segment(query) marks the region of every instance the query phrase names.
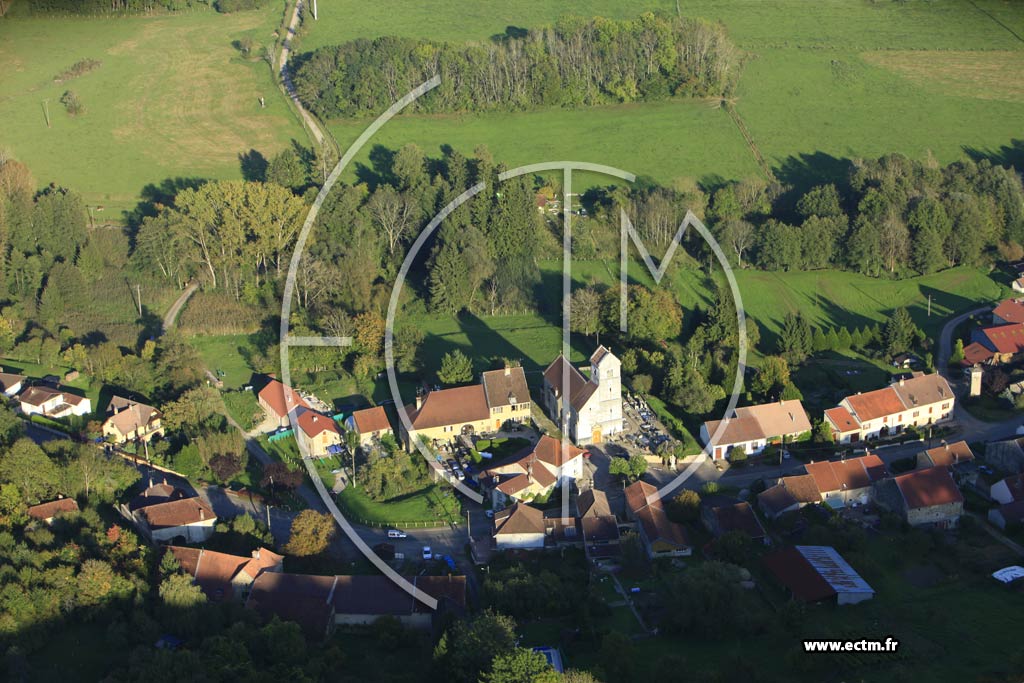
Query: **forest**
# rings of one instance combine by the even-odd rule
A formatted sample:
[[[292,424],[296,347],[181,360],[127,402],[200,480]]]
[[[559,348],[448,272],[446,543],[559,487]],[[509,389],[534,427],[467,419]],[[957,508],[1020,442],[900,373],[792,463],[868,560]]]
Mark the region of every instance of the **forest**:
[[[414,106],[424,112],[500,111],[521,110],[545,106],[572,107],[605,103],[656,100],[675,96],[720,97],[728,93],[738,73],[741,57],[720,25],[648,12],[632,20],[564,17],[551,26],[534,29],[511,27],[488,42],[458,46],[441,42],[394,37],[355,40],[336,46],[324,47],[302,56],[293,81],[305,105],[321,118],[376,115],[412,89],[438,73],[442,84]]]

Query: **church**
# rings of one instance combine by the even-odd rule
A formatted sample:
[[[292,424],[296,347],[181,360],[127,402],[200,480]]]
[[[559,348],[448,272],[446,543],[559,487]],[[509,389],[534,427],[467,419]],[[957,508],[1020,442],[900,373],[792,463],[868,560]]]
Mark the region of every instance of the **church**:
[[[568,435],[575,444],[600,443],[610,435],[623,432],[621,362],[607,347],[600,346],[590,358],[590,374],[589,379],[560,354],[543,372],[543,401],[547,413],[557,425],[562,426],[563,397],[562,393],[565,368],[568,367]]]

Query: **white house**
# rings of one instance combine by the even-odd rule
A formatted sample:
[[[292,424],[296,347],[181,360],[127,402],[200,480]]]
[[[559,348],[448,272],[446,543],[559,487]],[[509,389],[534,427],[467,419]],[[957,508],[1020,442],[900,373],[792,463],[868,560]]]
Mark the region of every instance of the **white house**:
[[[909,378],[902,378],[881,389],[846,397],[842,400],[837,408],[825,412],[825,417],[832,429],[835,440],[839,443],[847,444],[899,433],[908,427],[922,427],[943,422],[952,418],[955,397],[947,381],[939,373],[927,374],[916,372]]]
[[[589,379],[573,366],[560,354],[543,372],[543,398],[545,407],[552,420],[561,426],[564,401],[563,389],[567,390],[568,425],[566,431],[575,443],[600,443],[608,436],[623,431],[621,364],[618,358],[605,347],[601,345],[590,358],[590,375]],[[569,385],[563,388],[567,376]]]
[[[503,507],[508,499],[526,500],[549,493],[554,488],[573,484],[582,477],[585,451],[570,444],[564,444],[558,439],[544,434],[532,449],[506,462],[497,464],[484,471],[483,479],[494,485],[492,497],[495,507]]]
[[[800,400],[788,400],[759,405],[736,408],[732,417],[726,420],[706,421],[701,428],[701,438],[708,447],[713,459],[718,460],[725,459],[733,447],[739,447],[750,456],[761,453],[769,443],[785,440],[790,441],[811,430],[811,425]],[[724,422],[724,427],[714,444],[710,443],[716,432]]]
[[[545,544],[545,524],[542,511],[521,503],[517,503],[512,506],[497,513],[494,518],[494,529],[493,536],[496,549],[500,550],[515,549],[542,549]]]
[[[187,543],[198,543],[206,541],[213,535],[217,518],[214,512],[201,498],[194,496],[190,497],[183,491],[167,484],[163,483],[149,487],[136,497],[127,506],[121,505],[121,514],[132,520],[143,535],[152,542],[171,542],[183,540]]]
[[[26,377],[22,375],[0,372],[0,388],[5,396],[12,397],[18,394],[22,389]]]
[[[19,395],[20,408],[22,413],[26,415],[38,414],[55,419],[86,415],[92,412],[91,401],[87,398],[64,391],[46,386],[34,386],[26,389]]]

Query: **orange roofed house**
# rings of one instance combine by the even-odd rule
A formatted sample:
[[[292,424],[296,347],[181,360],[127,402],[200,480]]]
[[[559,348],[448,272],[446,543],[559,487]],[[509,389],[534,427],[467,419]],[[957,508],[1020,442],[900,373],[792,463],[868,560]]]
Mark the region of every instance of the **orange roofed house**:
[[[727,420],[706,421],[702,426],[700,434],[702,440],[708,448],[714,448],[710,452],[714,460],[725,459],[733,448],[739,448],[749,455],[755,455],[761,453],[769,443],[776,443],[783,440],[790,441],[811,430],[811,425],[800,400],[788,400],[759,405],[736,408],[733,417]],[[724,427],[714,444],[709,443],[724,422]]]
[[[638,533],[650,558],[688,556],[692,554],[692,547],[684,527],[670,520],[664,508],[664,503],[658,495],[656,487],[641,480],[634,483],[625,489],[627,517],[637,523]]]
[[[814,481],[823,502],[834,508],[839,508],[851,503],[865,504],[870,500],[874,483],[883,479],[888,475],[885,464],[877,455],[869,454],[864,456],[837,461],[825,461],[809,463],[804,466],[807,473]]]
[[[222,601],[245,598],[253,582],[264,572],[283,572],[283,556],[261,547],[252,552],[251,558],[197,548],[171,545],[166,548],[177,559],[183,571],[193,578],[193,583],[199,586],[211,601]]]
[[[300,452],[311,457],[322,458],[341,452],[342,436],[337,424],[332,417],[321,414],[309,409],[299,409],[296,416],[295,435],[300,447]]]
[[[916,372],[911,377],[894,381],[888,387],[844,398],[836,408],[825,411],[825,418],[837,443],[847,444],[899,433],[909,426],[922,427],[947,421],[952,417],[955,398],[947,381],[937,373],[927,374]]]
[[[345,421],[346,428],[357,433],[360,440],[360,446],[366,447],[386,434],[393,435],[393,429],[384,408],[380,406],[354,411]]]
[[[990,362],[997,363],[1005,363],[1010,361],[1024,350],[1024,323],[1020,322],[981,328],[973,331],[971,339],[972,356],[975,343],[991,353]],[[965,347],[965,361],[969,350]]]
[[[424,396],[417,396],[415,405],[405,406],[413,430],[408,430],[404,422],[400,420],[400,433],[402,442],[408,450],[412,449],[413,439],[419,437],[430,443],[442,443],[451,441],[460,434],[473,434],[500,430],[506,422],[522,422],[529,418],[531,405],[524,372],[521,367],[508,367],[504,369],[484,373],[481,384],[430,391]]]

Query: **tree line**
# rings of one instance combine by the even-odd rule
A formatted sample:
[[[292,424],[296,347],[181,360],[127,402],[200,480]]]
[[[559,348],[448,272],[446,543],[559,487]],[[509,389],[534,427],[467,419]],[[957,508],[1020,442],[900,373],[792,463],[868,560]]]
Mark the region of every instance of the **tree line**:
[[[721,96],[730,90],[738,74],[740,55],[719,24],[649,12],[628,20],[564,16],[551,26],[527,30],[513,28],[487,42],[462,45],[392,36],[358,40],[321,48],[301,57],[293,79],[300,97],[309,109],[324,118],[378,114],[419,84],[438,74],[442,84],[414,105],[422,111],[439,112],[524,110],[544,106],[574,107],[605,103],[656,100],[676,96]]]

